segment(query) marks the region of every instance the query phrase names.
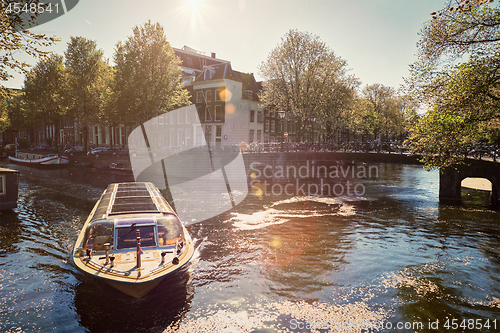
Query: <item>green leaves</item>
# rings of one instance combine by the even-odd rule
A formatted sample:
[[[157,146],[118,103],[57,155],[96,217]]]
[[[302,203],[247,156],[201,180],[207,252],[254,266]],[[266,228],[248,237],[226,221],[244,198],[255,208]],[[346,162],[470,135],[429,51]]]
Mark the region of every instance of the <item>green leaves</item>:
[[[421,154],[427,168],[439,168],[462,162],[465,156],[464,151],[468,145],[482,139],[487,139],[498,144],[500,111],[500,54],[499,50],[500,34],[500,10],[497,6],[480,4],[476,1],[468,4],[468,10],[449,11],[451,4],[443,9],[442,15],[431,20],[421,32],[422,38],[419,43],[419,60],[410,66],[410,77],[406,80],[409,93],[414,100],[433,109],[412,126],[410,136],[413,152]]]
[[[355,89],[359,84],[358,80],[351,76],[347,75],[347,62],[339,57],[316,36],[306,32],[300,32],[296,30],[290,30],[285,34],[280,45],[271,51],[266,60],[259,67],[261,73],[265,80],[263,91],[259,97],[266,107],[276,110],[283,110],[299,121],[302,126],[302,134],[311,116],[316,118],[315,123],[323,126],[337,122],[341,116],[343,111],[349,108],[354,99]]]
[[[31,56],[43,59],[51,53],[42,48],[52,45],[60,40],[54,36],[50,37],[43,34],[36,34],[24,29],[23,25],[26,21],[33,22],[39,14],[30,12],[26,13],[23,12],[6,14],[4,12],[4,5],[3,1],[0,5],[1,10],[0,21],[0,48],[2,55],[0,58],[0,81],[5,81],[12,77],[8,70],[12,70],[26,74],[30,66],[27,62],[19,60],[19,51],[26,53]],[[6,98],[6,92],[3,84],[0,84],[0,97]],[[38,4],[40,0],[32,0],[29,2]]]
[[[66,102],[68,106],[70,114],[78,118],[83,125],[88,125],[92,123],[98,123],[102,117],[104,91],[106,90],[107,82],[106,73],[110,70],[108,65],[103,58],[103,51],[97,48],[96,42],[82,37],[71,37],[65,55],[65,63],[68,75],[68,88]]]
[[[66,110],[64,101],[67,81],[67,74],[63,64],[63,56],[52,55],[46,59],[39,61],[35,67],[31,70],[25,78],[24,85],[24,95],[22,99],[21,110],[27,125],[32,128],[38,123],[44,122],[47,124],[58,124],[58,120],[65,114]]]
[[[165,36],[163,28],[159,23],[154,24],[149,21],[142,26],[134,26],[133,33],[124,43],[118,43],[115,51],[114,58],[116,65],[116,74],[114,86],[114,90],[116,105],[116,121],[121,121],[126,123],[143,122],[153,117],[159,113],[166,112],[180,105],[189,104],[189,97],[187,91],[182,87],[180,61],[175,55]]]

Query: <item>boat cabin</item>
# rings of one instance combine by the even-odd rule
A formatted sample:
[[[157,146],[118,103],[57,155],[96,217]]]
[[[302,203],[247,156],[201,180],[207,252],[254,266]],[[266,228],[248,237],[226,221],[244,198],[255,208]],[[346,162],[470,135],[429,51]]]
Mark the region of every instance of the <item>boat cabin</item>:
[[[5,168],[0,168],[0,210],[5,210],[17,208],[19,175],[19,171]]]
[[[151,183],[124,183],[110,185],[103,194],[94,210],[85,232],[82,245],[82,250],[101,251],[107,249],[115,251],[125,250],[129,251],[137,247],[137,241],[139,237],[141,248],[165,248],[174,246],[185,241],[182,225],[175,213],[156,187]]]

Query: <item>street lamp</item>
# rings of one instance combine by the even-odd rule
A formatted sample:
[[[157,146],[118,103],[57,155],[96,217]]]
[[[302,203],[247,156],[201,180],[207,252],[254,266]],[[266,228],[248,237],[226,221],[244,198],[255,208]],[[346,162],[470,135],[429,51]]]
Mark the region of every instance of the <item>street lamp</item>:
[[[281,142],[281,151],[283,151],[283,143],[285,139],[284,138],[285,131],[284,127],[283,123],[284,124],[285,112],[284,110],[280,110],[279,112],[278,110],[278,115],[280,119],[281,125],[281,129],[283,133],[282,139]]]
[[[311,140],[314,145],[314,122],[316,117],[313,115],[310,117],[311,121]]]

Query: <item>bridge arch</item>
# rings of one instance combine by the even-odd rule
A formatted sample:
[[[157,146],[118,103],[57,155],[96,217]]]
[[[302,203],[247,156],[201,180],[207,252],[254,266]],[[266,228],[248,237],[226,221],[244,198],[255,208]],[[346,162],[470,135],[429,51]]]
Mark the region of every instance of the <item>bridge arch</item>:
[[[484,178],[490,181],[492,185],[490,201],[493,209],[500,210],[500,164],[494,162],[468,159],[464,164],[446,168],[440,170],[440,180],[439,197],[441,201],[459,201],[461,197],[461,184],[463,180],[470,177],[475,178]]]

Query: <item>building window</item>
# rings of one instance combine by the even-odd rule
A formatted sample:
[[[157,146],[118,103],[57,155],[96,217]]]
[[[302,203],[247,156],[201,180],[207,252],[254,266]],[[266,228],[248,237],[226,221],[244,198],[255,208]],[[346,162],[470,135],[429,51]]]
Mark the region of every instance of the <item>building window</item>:
[[[221,95],[220,97],[222,89],[216,89],[215,92],[215,101],[221,101]]]
[[[177,146],[177,138],[176,133],[173,129],[171,132],[170,130],[170,145],[173,147]]]
[[[246,98],[250,100],[252,100],[253,94],[252,96],[252,91],[250,90],[246,90],[245,92],[246,94]]]
[[[257,114],[257,123],[261,124],[261,122],[262,124],[264,119],[262,111],[258,111]]]
[[[269,132],[269,120],[267,119],[266,118],[265,123],[264,131],[267,133]]]
[[[270,114],[269,110],[265,110],[264,113],[265,111],[265,117],[269,117],[270,115]]]
[[[198,115],[199,119],[201,120],[205,120],[204,116],[203,107],[199,106],[197,107]]]
[[[177,115],[177,124],[182,124],[183,122],[183,118],[184,118],[182,114],[182,112],[178,112]]]
[[[212,110],[210,106],[206,106],[205,109],[205,120],[208,121],[213,121]]]
[[[255,110],[250,110],[250,122],[254,122],[255,114]]]
[[[199,146],[203,145],[201,144],[206,142],[202,141],[203,135],[203,130],[201,126],[196,126],[195,134],[196,138],[196,146]]]
[[[206,93],[206,101],[209,102],[212,100],[212,92],[211,90],[207,90]]]
[[[250,130],[249,135],[249,143],[250,143],[254,142],[254,130]]]
[[[98,145],[99,143],[99,127],[97,126],[95,126],[95,131],[94,129],[95,137],[95,144]]]
[[[275,131],[275,120],[271,120],[271,126],[270,130],[273,134]]]
[[[205,138],[206,142],[210,148],[211,145],[212,135],[212,126],[210,125],[206,125],[205,128]]]
[[[276,114],[276,112],[275,111],[271,111],[271,115],[269,115],[273,118],[275,118]]]
[[[222,121],[222,109],[221,105],[216,105],[215,108],[215,121]]]
[[[6,193],[6,175],[0,175],[0,195],[5,195]]]
[[[197,94],[196,103],[202,103],[204,101],[203,96],[203,91],[198,91]]]
[[[261,130],[257,130],[257,138],[256,142],[261,142]]]

